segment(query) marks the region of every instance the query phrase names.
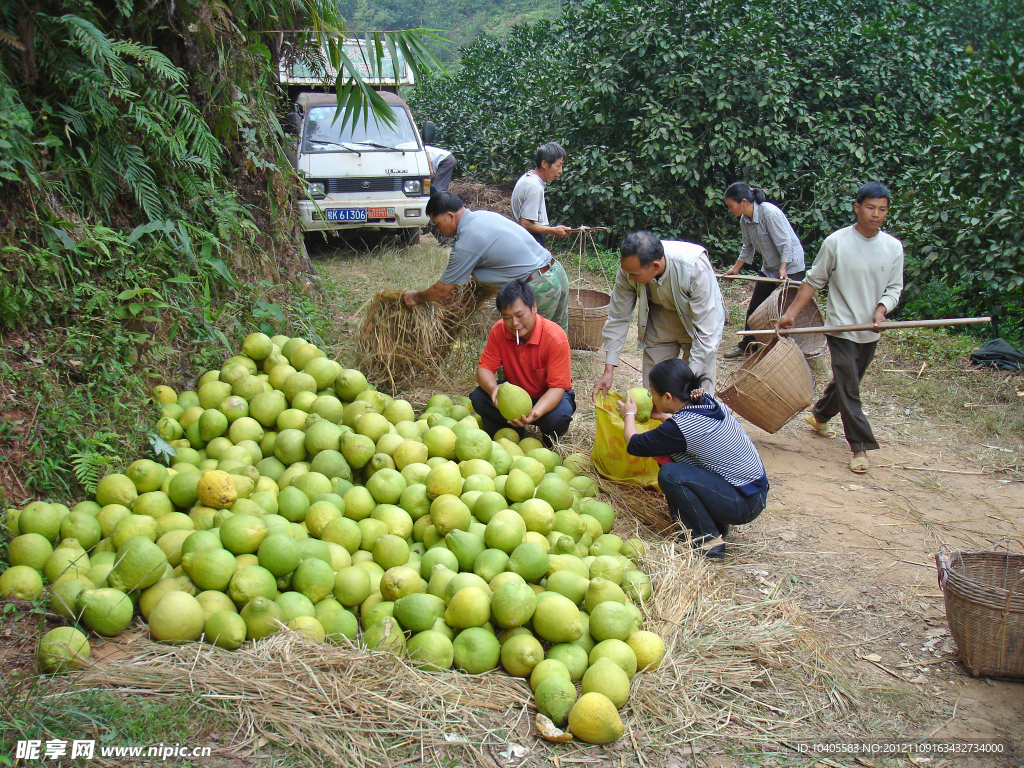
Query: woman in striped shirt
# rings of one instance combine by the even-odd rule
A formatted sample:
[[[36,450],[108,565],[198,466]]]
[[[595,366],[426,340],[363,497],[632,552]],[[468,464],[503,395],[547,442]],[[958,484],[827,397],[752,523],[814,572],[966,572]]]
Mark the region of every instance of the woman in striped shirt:
[[[659,363],[650,371],[649,380],[654,407],[651,417],[664,421],[658,428],[642,434],[637,432],[635,420],[637,405],[632,396],[619,403],[619,412],[623,418],[627,450],[631,455],[655,457],[662,465],[657,479],[673,516],[686,530],[692,542],[706,557],[719,559],[725,556],[724,536],[731,525],[745,524],[756,518],[765,508],[769,484],[763,464],[752,442],[726,405],[704,393],[701,387],[704,378],[696,376],[683,360],[675,359]]]
[[[725,193],[725,204],[730,212],[739,218],[742,240],[741,252],[735,264],[722,275],[727,278],[738,274],[743,265],[753,262],[755,251],[761,254],[762,263],[761,276],[802,281],[805,272],[804,249],[785,213],[778,207],[767,201],[763,191],[741,181],[730,184]],[[765,301],[778,286],[770,282],[756,282],[747,311],[747,319]],[[737,347],[723,355],[727,360],[744,356],[747,347],[753,342],[753,337],[743,337]]]

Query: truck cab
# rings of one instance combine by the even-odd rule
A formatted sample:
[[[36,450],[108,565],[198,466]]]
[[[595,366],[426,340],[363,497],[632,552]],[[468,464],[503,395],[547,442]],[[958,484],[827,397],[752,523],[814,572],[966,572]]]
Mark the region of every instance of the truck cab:
[[[378,91],[396,117],[395,125],[389,125],[371,115],[367,121],[352,120],[342,126],[336,94],[302,92],[296,99],[294,116],[288,122],[295,135],[289,154],[297,173],[306,183],[306,198],[299,203],[300,224],[304,231],[336,232],[353,229],[394,230],[407,243],[415,242],[422,227],[429,223],[425,210],[430,193],[431,170],[428,157],[408,106],[394,93]]]

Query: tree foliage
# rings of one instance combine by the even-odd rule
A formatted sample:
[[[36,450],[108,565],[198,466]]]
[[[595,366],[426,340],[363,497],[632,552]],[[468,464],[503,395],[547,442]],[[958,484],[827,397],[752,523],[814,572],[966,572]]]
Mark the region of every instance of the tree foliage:
[[[1013,73],[1018,71],[1022,13],[1020,0],[981,0],[920,5],[904,0],[772,4],[727,0],[575,0],[558,20],[519,28],[506,40],[484,37],[462,52],[462,67],[452,82],[424,84],[412,99],[417,112],[439,124],[439,141],[455,151],[463,168],[479,178],[510,182],[530,166],[534,147],[550,138],[563,142],[569,153],[566,173],[548,189],[548,210],[562,223],[609,226],[616,234],[647,227],[662,235],[703,242],[725,263],[738,251],[738,227],[721,202],[727,184],[740,178],[760,187],[787,212],[811,257],[824,235],[851,222],[852,194],[867,179],[885,180],[897,195],[892,226],[904,239],[910,262],[908,277],[924,283],[947,275],[934,267],[956,242],[971,242],[972,287],[1001,294],[1018,289],[1020,213],[1009,202],[1018,191],[1019,160],[1007,159],[986,167],[993,157],[1019,158],[1021,98]],[[909,206],[903,189],[921,191]]]
[[[905,237],[915,244],[906,269],[916,293],[936,280],[951,288],[959,304],[973,310],[982,309],[996,316],[997,323],[1009,313],[1016,315],[1016,323],[1024,322],[1024,221],[1020,203],[1024,198],[1024,46],[1017,44],[991,50],[984,63],[967,70],[958,86],[960,94],[935,121],[924,156],[928,161],[909,172],[905,190],[906,210],[901,215]],[[1023,335],[1020,327],[1007,329],[1010,333]]]

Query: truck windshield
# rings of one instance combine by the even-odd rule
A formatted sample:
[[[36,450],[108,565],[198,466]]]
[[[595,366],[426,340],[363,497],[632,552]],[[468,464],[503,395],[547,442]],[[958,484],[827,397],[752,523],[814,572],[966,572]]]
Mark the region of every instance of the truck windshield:
[[[390,126],[378,121],[371,115],[369,121],[356,120],[341,127],[342,117],[335,120],[336,106],[311,107],[307,115],[303,151],[307,153],[324,152],[352,152],[375,151],[414,151],[419,149],[418,139],[408,112],[401,105],[391,105],[398,124]]]

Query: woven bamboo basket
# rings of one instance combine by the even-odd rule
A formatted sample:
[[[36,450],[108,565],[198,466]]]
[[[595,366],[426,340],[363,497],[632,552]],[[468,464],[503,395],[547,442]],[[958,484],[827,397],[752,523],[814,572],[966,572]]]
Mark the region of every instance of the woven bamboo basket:
[[[729,373],[722,388],[716,394],[735,411],[752,423],[770,433],[777,432],[791,417],[811,404],[813,397],[813,376],[801,350],[792,339],[775,336],[745,359],[739,368]]]
[[[944,594],[947,621],[963,662],[973,676],[1024,678],[1024,555],[1002,550],[964,551],[942,548],[936,555],[939,584]]]
[[[785,312],[797,295],[799,287],[792,285],[783,285],[778,288],[761,304],[752,312],[747,322],[749,329],[756,330],[775,328],[778,320]],[[824,334],[796,334],[792,338],[807,359],[824,354],[827,344]],[[798,314],[794,327],[822,327],[824,323],[820,310],[812,297]]]
[[[593,351],[600,348],[602,341],[602,331],[607,318],[610,299],[609,294],[589,289],[569,289],[568,325],[568,338],[571,349]]]

